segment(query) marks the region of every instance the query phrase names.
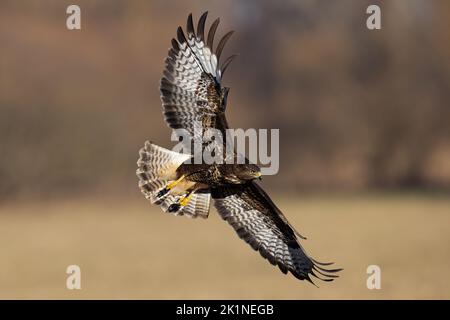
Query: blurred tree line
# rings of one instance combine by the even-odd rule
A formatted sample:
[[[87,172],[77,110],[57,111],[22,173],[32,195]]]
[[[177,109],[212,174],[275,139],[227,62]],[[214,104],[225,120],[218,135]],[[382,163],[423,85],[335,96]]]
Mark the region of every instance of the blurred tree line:
[[[137,151],[147,138],[170,147],[169,130],[162,121],[158,87],[167,50],[178,25],[184,26],[188,12],[193,12],[196,19],[205,9],[210,11],[209,23],[217,16],[221,17],[220,34],[231,28],[237,31],[225,51],[241,54],[227,71],[224,82],[231,87],[228,118],[232,127],[280,128],[280,174],[275,178],[267,178],[264,184],[308,190],[323,189],[450,188],[450,2],[443,0],[356,1],[290,0],[281,2],[265,0],[239,1],[94,1],[83,0],[78,3],[82,9],[82,31],[65,30],[65,10],[70,1],[3,1],[0,5],[0,197],[22,194],[54,195],[78,192],[137,191],[134,174]],[[367,16],[365,10],[369,4],[379,4],[382,11],[382,30],[370,31],[365,26]]]

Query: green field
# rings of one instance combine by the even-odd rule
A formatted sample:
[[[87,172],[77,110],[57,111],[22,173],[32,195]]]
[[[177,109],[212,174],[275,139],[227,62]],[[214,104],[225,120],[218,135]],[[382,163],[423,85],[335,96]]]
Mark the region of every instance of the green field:
[[[273,197],[296,228],[309,239],[302,243],[311,255],[321,261],[333,261],[345,269],[337,281],[330,283],[318,283],[319,288],[285,275],[265,261],[236,236],[233,230],[212,210],[209,220],[196,220],[164,214],[139,197],[127,200],[116,198],[65,200],[16,204],[5,204],[0,207],[0,299],[22,298],[29,299],[63,298],[182,299],[318,299],[353,298],[384,299],[450,298],[450,249],[450,198],[423,195],[373,196],[331,196]],[[372,264],[380,265],[382,272],[382,290],[367,290],[366,285],[366,267]],[[81,290],[66,290],[66,267],[72,264],[80,265],[82,271]]]

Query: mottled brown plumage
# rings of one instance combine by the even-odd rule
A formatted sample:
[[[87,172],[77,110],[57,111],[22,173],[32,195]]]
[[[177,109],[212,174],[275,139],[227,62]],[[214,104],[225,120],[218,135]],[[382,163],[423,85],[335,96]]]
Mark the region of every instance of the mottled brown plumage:
[[[257,165],[251,164],[220,164],[216,165],[198,164],[182,164],[177,170],[177,177],[185,176],[186,180],[207,185],[210,187],[218,187],[230,184],[243,184],[261,176],[260,169]]]

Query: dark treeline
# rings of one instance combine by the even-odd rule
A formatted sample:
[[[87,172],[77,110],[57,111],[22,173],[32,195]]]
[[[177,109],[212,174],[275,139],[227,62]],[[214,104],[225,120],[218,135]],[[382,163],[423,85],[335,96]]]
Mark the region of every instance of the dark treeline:
[[[137,151],[147,138],[170,147],[169,131],[162,120],[158,86],[166,53],[178,25],[184,26],[188,12],[193,12],[196,19],[207,8],[210,12],[209,20],[221,16],[220,35],[232,28],[236,31],[225,52],[241,54],[230,67],[224,80],[231,88],[228,112],[229,123],[234,127],[280,128],[280,174],[275,178],[268,178],[266,184],[302,189],[323,189],[450,188],[450,3],[445,0],[349,1],[196,1],[190,4],[186,1],[106,1],[78,1],[82,11],[82,31],[68,31],[65,27],[65,1],[43,1],[29,2],[3,1],[0,5],[0,198],[18,194],[52,194],[106,190],[127,190],[131,193],[138,191],[134,174]],[[382,30],[370,32],[365,26],[367,5],[378,3],[382,10]]]

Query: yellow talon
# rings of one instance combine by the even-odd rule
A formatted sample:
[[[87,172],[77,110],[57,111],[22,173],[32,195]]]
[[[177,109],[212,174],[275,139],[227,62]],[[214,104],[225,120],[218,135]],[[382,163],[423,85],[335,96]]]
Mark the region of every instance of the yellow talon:
[[[180,178],[172,182],[167,185],[166,189],[170,189],[169,190],[173,188],[185,178],[185,175],[182,175]]]

